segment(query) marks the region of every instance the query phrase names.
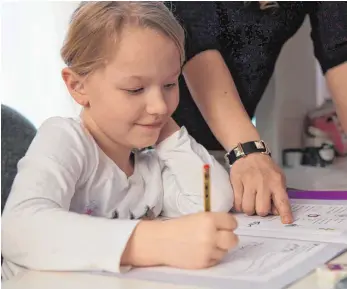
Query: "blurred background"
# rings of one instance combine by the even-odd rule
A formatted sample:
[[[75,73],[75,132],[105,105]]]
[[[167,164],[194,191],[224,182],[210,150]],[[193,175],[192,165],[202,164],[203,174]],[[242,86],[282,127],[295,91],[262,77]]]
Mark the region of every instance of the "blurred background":
[[[277,163],[284,168],[287,178],[288,186],[301,189],[347,190],[347,157],[336,157],[324,164],[319,163],[302,165],[303,154],[300,150],[306,145],[307,140],[304,136],[308,128],[306,121],[312,112],[325,108],[333,109],[328,91],[320,67],[313,54],[313,46],[309,36],[311,29],[308,18],[299,30],[286,44],[278,60],[275,71],[253,120],[264,140],[268,142],[272,150],[272,154]],[[42,2],[6,2],[1,5],[1,99],[2,104],[14,109],[25,117],[37,128],[41,125],[44,120],[52,116],[76,116],[79,112],[79,108],[69,95],[60,74],[64,65],[59,54],[70,17],[79,2]],[[325,142],[326,147],[319,151],[330,159],[333,142]],[[216,150],[213,154],[222,162],[224,153]]]

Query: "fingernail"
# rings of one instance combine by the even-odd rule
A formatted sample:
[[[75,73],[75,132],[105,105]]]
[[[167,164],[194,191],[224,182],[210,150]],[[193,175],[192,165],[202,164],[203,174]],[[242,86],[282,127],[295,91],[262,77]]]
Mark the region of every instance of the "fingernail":
[[[282,222],[286,224],[290,223],[292,221],[290,217],[289,216],[285,216],[282,218]]]

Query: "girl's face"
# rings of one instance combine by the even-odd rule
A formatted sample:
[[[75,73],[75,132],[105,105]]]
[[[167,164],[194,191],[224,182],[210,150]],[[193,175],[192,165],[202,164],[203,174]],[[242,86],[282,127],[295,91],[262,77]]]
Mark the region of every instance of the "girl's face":
[[[114,51],[113,56],[103,69],[97,70],[87,77],[83,85],[85,95],[89,105],[84,111],[100,131],[112,141],[128,148],[142,148],[155,144],[162,128],[177,107],[179,99],[178,78],[180,74],[180,56],[179,51],[173,42],[163,34],[152,29],[130,26],[124,28]]]

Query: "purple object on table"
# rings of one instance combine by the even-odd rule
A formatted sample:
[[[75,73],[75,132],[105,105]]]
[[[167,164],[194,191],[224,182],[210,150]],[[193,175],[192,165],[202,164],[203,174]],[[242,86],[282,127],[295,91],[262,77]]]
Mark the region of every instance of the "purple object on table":
[[[305,199],[324,200],[347,200],[347,191],[306,191],[294,190],[288,189],[288,194],[291,199]]]

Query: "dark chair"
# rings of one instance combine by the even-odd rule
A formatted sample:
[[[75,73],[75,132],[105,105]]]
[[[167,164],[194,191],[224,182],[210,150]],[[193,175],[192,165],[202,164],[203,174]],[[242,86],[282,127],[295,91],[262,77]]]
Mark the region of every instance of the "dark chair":
[[[1,215],[11,189],[12,184],[17,172],[17,163],[25,154],[36,133],[36,129],[30,121],[13,109],[5,105],[1,105],[1,177]]]

